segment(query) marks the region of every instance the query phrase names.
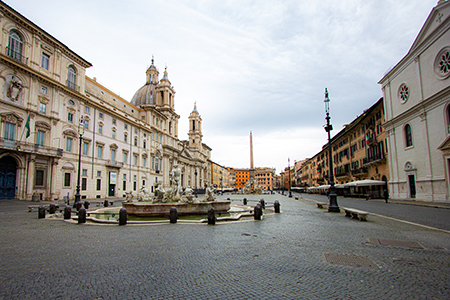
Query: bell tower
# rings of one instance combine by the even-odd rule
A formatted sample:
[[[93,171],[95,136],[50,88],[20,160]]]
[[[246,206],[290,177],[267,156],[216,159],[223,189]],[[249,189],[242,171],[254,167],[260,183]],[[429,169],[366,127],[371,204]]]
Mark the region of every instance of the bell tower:
[[[195,149],[200,150],[202,145],[202,139],[201,124],[202,120],[197,110],[197,107],[195,102],[194,107],[194,108],[189,117],[189,130],[188,134],[189,138],[189,146],[191,149]]]

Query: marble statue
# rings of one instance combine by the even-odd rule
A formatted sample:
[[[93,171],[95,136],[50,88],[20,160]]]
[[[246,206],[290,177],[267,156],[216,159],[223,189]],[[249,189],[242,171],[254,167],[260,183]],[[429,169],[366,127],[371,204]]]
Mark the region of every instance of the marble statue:
[[[205,198],[203,202],[208,202],[215,201],[215,190],[216,190],[213,185],[214,184],[210,184],[206,189],[206,194]]]

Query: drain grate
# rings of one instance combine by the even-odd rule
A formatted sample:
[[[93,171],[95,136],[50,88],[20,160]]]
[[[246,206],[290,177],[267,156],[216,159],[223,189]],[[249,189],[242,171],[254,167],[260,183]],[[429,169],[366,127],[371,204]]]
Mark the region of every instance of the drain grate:
[[[412,241],[391,240],[380,239],[369,238],[368,240],[371,244],[375,245],[390,246],[407,248],[411,248],[424,249],[424,248],[420,243]]]
[[[366,257],[357,255],[342,254],[332,253],[324,253],[324,257],[326,262],[332,264],[348,266],[361,267],[370,267],[375,268],[377,267],[375,263],[370,259]]]

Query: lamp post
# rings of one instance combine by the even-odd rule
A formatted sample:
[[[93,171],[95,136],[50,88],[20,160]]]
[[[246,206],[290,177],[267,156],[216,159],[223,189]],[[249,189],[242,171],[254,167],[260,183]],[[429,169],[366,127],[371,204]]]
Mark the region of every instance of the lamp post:
[[[196,198],[198,197],[197,192],[197,163],[195,163],[195,173],[194,171],[195,177],[195,190],[194,194]]]
[[[83,117],[81,117],[79,125],[79,131],[78,129],[79,135],[79,148],[78,167],[78,174],[76,190],[75,199],[73,207],[77,209],[78,210],[81,206],[80,182],[81,178],[81,161],[82,143],[84,131]],[[82,129],[80,131],[80,127],[81,125]]]
[[[288,186],[289,194],[289,198],[292,198],[291,187],[291,174],[290,169],[291,171],[290,166],[290,158],[288,158],[288,167],[289,171]]]
[[[324,104],[325,102],[326,122],[325,130],[328,134],[329,166],[329,174],[330,187],[329,200],[329,205],[328,212],[341,212],[337,202],[337,195],[335,191],[335,186],[333,172],[333,165],[331,143],[331,131],[333,128],[330,122],[331,118],[329,114],[329,103],[330,101],[328,97],[328,92],[326,87],[325,90],[325,97]]]

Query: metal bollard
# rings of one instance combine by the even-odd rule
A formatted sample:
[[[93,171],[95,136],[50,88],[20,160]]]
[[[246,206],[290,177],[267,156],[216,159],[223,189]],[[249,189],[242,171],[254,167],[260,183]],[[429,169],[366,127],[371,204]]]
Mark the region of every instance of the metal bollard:
[[[86,210],[89,209],[90,202],[86,200],[83,205]]]
[[[38,217],[39,219],[44,218],[45,218],[46,212],[45,208],[44,206],[40,206],[38,209]]]
[[[81,207],[78,212],[78,224],[86,223],[86,209],[83,207]]]
[[[108,200],[104,200],[104,207],[108,207],[109,205],[109,204]]]
[[[243,198],[243,204],[246,205],[247,205],[247,199],[245,198]]]
[[[280,204],[278,200],[275,200],[274,203],[274,212],[276,213],[280,213]]]
[[[254,208],[254,219],[257,220],[261,220],[262,213],[262,209],[260,203],[258,203]]]
[[[64,219],[71,219],[71,207],[68,205],[66,205],[64,211]]]
[[[170,223],[174,224],[177,223],[177,211],[176,207],[172,207],[170,210]]]
[[[262,209],[265,209],[265,203],[264,199],[260,199],[260,201]]]
[[[215,216],[215,212],[214,208],[211,207],[208,211],[208,225],[215,225],[216,218]]]
[[[52,202],[49,206],[49,214],[55,214],[56,210],[56,205],[53,203]]]
[[[126,225],[127,223],[127,212],[125,208],[121,208],[119,214],[119,225]]]
[[[78,211],[79,211],[82,205],[82,203],[80,202],[76,202],[78,203],[74,203],[74,208]]]

